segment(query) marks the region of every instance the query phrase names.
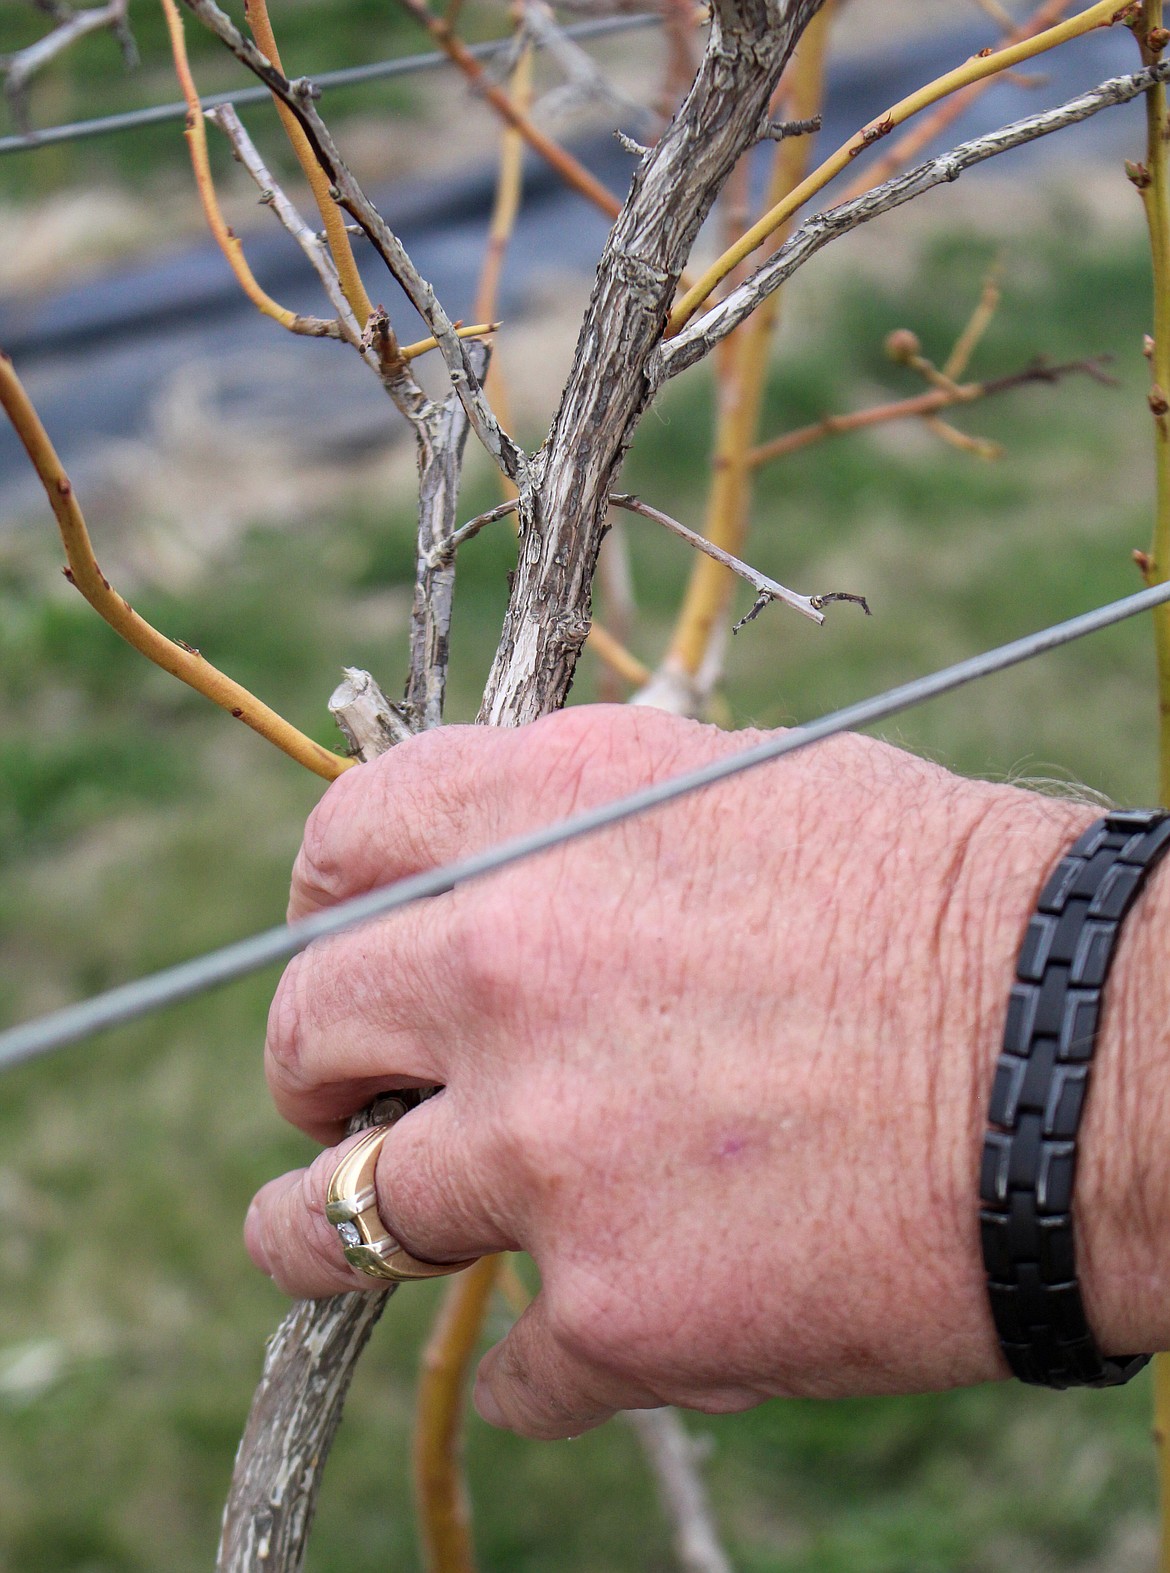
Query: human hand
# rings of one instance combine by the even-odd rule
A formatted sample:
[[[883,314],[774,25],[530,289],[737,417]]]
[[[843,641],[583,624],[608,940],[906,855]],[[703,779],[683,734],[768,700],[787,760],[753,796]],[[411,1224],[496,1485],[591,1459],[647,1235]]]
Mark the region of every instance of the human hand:
[[[868,738],[842,737],[373,925],[316,945],[289,966],[272,1007],[267,1048],[268,1079],[280,1112],[329,1147],[308,1170],[274,1181],[258,1195],[245,1231],[252,1257],[290,1293],[313,1296],[375,1285],[348,1268],[322,1209],[345,1118],[391,1087],[439,1083],[446,1089],[400,1121],[383,1146],[376,1179],[384,1223],[413,1254],[437,1261],[523,1248],[541,1269],[540,1295],[481,1365],[475,1400],[485,1418],[536,1437],[566,1436],[622,1409],[670,1403],[719,1412],[777,1396],[925,1390],[1003,1375],[986,1301],[977,1235],[976,1177],[990,1081],[1019,939],[1047,870],[1095,812],[1007,787],[970,782]],[[512,732],[455,727],[424,735],[334,782],[310,820],[293,875],[291,919],[742,748],[750,740],[639,708],[587,707]],[[1101,1048],[1082,1143],[1078,1223],[1086,1304],[1103,1348],[1150,1348],[1152,1238],[1157,1220],[1118,1046]],[[1112,979],[1106,1033],[1121,1042],[1151,1001],[1139,999],[1153,924],[1140,908]]]

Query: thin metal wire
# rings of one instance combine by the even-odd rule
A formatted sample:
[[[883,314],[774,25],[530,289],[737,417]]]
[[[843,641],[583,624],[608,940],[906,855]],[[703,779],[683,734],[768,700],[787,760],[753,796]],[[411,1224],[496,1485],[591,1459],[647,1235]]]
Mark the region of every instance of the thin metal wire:
[[[1170,601],[1170,582],[1139,593],[894,688],[707,765],[446,866],[403,879],[294,924],[272,929],[0,1033],[0,1071],[287,959],[316,941],[398,910],[673,801],[765,763],[780,759],[836,734],[865,727]]]
[[[27,133],[0,137],[0,154],[31,150],[70,141],[101,136],[183,118],[188,110],[185,102],[174,102],[97,118],[59,125]],[[432,70],[451,63],[444,52],[434,51],[321,73],[311,79],[323,90],[345,87]],[[574,24],[563,29],[566,36],[580,41],[659,24],[660,16],[649,12],[629,16],[607,17]],[[267,87],[247,87],[202,98],[204,110],[228,103],[238,108],[267,101],[272,97]],[[511,37],[470,46],[470,52],[483,61],[505,53],[512,45]]]

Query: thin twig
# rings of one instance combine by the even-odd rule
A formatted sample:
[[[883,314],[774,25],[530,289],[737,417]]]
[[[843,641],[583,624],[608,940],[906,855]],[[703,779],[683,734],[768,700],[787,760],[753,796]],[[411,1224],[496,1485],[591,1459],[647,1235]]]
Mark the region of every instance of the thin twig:
[[[473,309],[476,316],[490,317],[496,314],[503,267],[521,205],[523,189],[524,140],[516,129],[505,122],[500,127],[498,170],[489,229],[482,258]],[[516,26],[514,59],[507,90],[518,108],[525,111],[530,107],[532,94],[533,48],[523,39],[521,26]],[[512,427],[508,387],[502,357],[495,353],[490,364],[485,390],[505,429]],[[515,482],[502,472],[497,471],[502,498],[515,500],[519,494]]]
[[[591,55],[565,33],[546,0],[523,0],[522,37],[530,40],[553,60],[565,78],[564,87],[555,93],[567,92],[579,101],[602,104],[616,115],[630,118],[648,131],[652,117],[644,107],[628,97],[612,84]],[[552,95],[546,95],[542,103],[547,106]]]
[[[627,1411],[624,1417],[638,1438],[654,1474],[663,1508],[673,1531],[676,1556],[683,1573],[732,1573],[732,1564],[720,1542],[706,1486],[698,1467],[703,1449],[689,1433],[678,1411],[672,1408]]]
[[[279,304],[259,285],[251,271],[239,240],[224,218],[215,192],[207,146],[204,114],[188,62],[182,20],[174,0],[161,0],[169,30],[176,73],[188,107],[186,135],[199,197],[208,226],[245,295],[260,312],[294,333],[308,336],[341,338],[343,334],[339,322],[302,316]]]
[[[362,329],[343,290],[337,268],[326,241],[326,232],[312,230],[267,167],[231,104],[216,107],[206,112],[206,119],[226,136],[236,157],[260,189],[262,202],[269,206],[305,255],[317,274],[336,312],[345,339],[357,348],[360,344]]]
[[[1013,25],[1011,16],[1004,8],[999,0],[975,0],[975,4],[1002,27],[1009,28]]]
[[[313,231],[267,168],[231,105],[221,105],[207,112],[207,118],[226,135],[236,156],[260,189],[262,202],[270,207],[311,263],[338,315],[339,336],[354,348],[381,383],[407,421],[414,424],[427,413],[431,405],[407,368],[409,360],[436,347],[434,338],[408,346],[399,346],[382,311],[369,313],[365,330],[359,328],[323,232]],[[462,337],[493,330],[494,324],[482,324],[457,330]]]
[[[279,97],[274,95],[275,107],[289,142],[307,180],[325,228],[326,238],[347,302],[361,329],[368,319],[372,308],[358,269],[342,214],[330,192],[329,181],[317,160],[297,117]],[[259,47],[277,70],[283,72],[283,63],[269,17],[266,0],[250,0],[245,9],[249,24]]]
[[[1012,79],[1017,73],[1007,72],[1000,77],[989,77],[969,85],[938,104],[931,113],[918,118],[889,148],[885,154],[869,163],[856,180],[846,185],[839,200],[848,200],[882,183],[918,159],[927,148],[939,141],[945,132],[1000,80]],[[1057,24],[1071,8],[1072,0],[1045,0],[1027,19],[1004,33],[997,46],[1002,48],[1036,36]]]
[[[66,10],[52,11],[58,23],[53,31],[33,44],[0,59],[0,73],[4,78],[4,90],[15,122],[22,132],[29,132],[27,112],[27,86],[32,77],[81,38],[102,30],[109,30],[120,46],[126,66],[132,69],[138,62],[138,53],[128,20],[128,0],[108,0],[107,4],[76,12]]]
[[[985,462],[996,462],[1003,458],[1005,450],[1001,443],[973,436],[938,416],[927,417],[925,425],[940,441],[962,453],[969,454]]]
[[[760,131],[760,140],[783,141],[788,139],[816,134],[822,129],[822,116],[819,114],[801,119],[770,121]]]
[[[518,107],[504,90],[492,82],[483,67],[445,20],[435,15],[425,0],[400,0],[406,9],[425,28],[436,43],[462,72],[468,81],[492,106],[503,119],[523,136],[525,141],[574,189],[589,200],[611,219],[617,216],[622,204],[580,162],[538,128],[527,114]]]
[[[267,167],[231,104],[225,104],[206,111],[206,119],[227,136],[235,155],[259,188],[262,202],[271,209],[310,261],[337,312],[343,335],[355,348],[361,349],[362,332],[346,298],[324,231],[314,231],[304,219]],[[411,344],[398,346],[402,361],[408,362],[437,348],[437,339],[430,337]],[[482,338],[497,331],[499,323],[484,321],[455,327],[458,338]],[[380,372],[376,355],[365,349],[363,356],[376,372]],[[361,234],[359,226],[352,226]]]
[[[96,560],[82,511],[60,460],[8,357],[0,354],[0,402],[26,450],[55,515],[67,559],[66,577],[116,633],[155,664],[204,696],[268,740],[293,759],[326,780],[337,778],[351,763],[313,741],[206,660],[197,649],[162,634],[142,618],[110,584]]]
[[[655,388],[704,356],[814,255],[837,238],[943,184],[954,182],[966,171],[994,157],[1085,121],[1108,108],[1130,102],[1170,76],[1170,64],[1160,63],[1132,75],[1107,81],[1058,107],[1024,119],[963,144],[849,201],[815,215],[799,228],[776,254],[724,299],[659,348],[648,371]]]
[[[517,498],[509,498],[464,524],[452,533],[446,541],[437,543],[433,549],[432,562],[435,567],[451,561],[461,545],[476,535],[486,526],[515,512],[520,504]]]
[[[824,622],[822,607],[831,601],[848,600],[861,605],[868,614],[869,609],[863,597],[841,592],[809,597],[790,590],[717,546],[671,517],[631,494],[611,494],[609,501],[614,505],[643,516],[663,526],[743,579],[757,592],[757,603],[742,622],[750,621],[770,602],[779,601],[819,624]]]
[[[994,320],[1001,304],[1002,292],[1000,286],[1002,263],[998,257],[990,267],[984,281],[979,301],[956,341],[942,369],[944,376],[955,382],[965,374],[976,351]]]
[[[503,264],[519,212],[523,187],[523,138],[515,127],[505,123],[501,131],[498,174],[491,218],[475,296],[474,315],[483,318],[493,317],[497,310],[499,286]],[[509,85],[511,100],[520,109],[526,109],[531,99],[532,53],[531,48],[523,47],[519,52]],[[500,385],[499,364],[492,364],[491,377],[494,388]]]
[[[830,437],[843,435],[905,419],[931,416],[956,405],[973,404],[1028,385],[1053,383],[1067,376],[1082,374],[1105,385],[1116,386],[1116,381],[1104,372],[1105,358],[1089,358],[1081,361],[1052,365],[1040,360],[1021,371],[1001,378],[958,385],[951,391],[935,389],[910,398],[878,404],[865,409],[831,416],[781,435],[757,446],[749,455],[749,464],[756,467],[799,451]]]
[[[652,674],[649,668],[641,661],[603,625],[594,619],[588,634],[585,648],[598,658],[629,686],[636,688],[650,680]]]
[[[290,83],[238,30],[214,0],[183,0],[187,7],[262,81],[291,108],[305,130],[314,153],[338,193],[336,200],[360,225],[435,337],[453,383],[477,436],[503,471],[516,481],[527,474],[528,458],[499,424],[484,395],[465,348],[429,283],[421,276],[399,240],[379,214],[345,164],[313,101],[315,89],[307,82]]]

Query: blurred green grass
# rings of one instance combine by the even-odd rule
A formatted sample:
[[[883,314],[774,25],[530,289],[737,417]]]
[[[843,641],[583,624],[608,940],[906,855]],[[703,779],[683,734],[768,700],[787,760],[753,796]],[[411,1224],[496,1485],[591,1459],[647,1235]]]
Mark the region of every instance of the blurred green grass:
[[[238,1228],[253,1188],[309,1151],[269,1110],[259,1063],[270,973],[6,1076],[0,1110],[0,1562],[6,1573],[186,1573],[211,1566],[221,1502],[262,1349],[282,1302],[245,1262]],[[1148,272],[1137,237],[1095,233],[1072,207],[1005,258],[1005,302],[976,368],[998,376],[1043,353],[1054,359],[1113,352],[1118,389],[1076,380],[964,411],[961,424],[1008,446],[994,466],[941,446],[915,426],[832,441],[762,475],[751,555],[764,569],[805,590],[849,588],[871,596],[872,621],[839,607],[822,631],[773,610],[732,642],[728,697],[734,721],[769,725],[818,712],[1137,587],[1129,550],[1146,542],[1151,493],[1141,336],[1147,325]],[[13,1020],[278,920],[302,821],[319,785],[129,653],[59,581],[51,532],[42,519],[0,552],[0,1009]],[[1135,1569],[1151,1561],[1154,1498],[1146,1381],[1116,1394],[1046,1395],[999,1387],[902,1401],[771,1404],[745,1416],[696,1423],[712,1439],[711,1486],[735,1565],[752,1573],[1003,1573],[1010,1569]],[[368,665],[391,689],[404,660],[412,504],[404,494],[382,515],[349,500],[327,516],[245,531],[181,596],[150,582],[135,587],[136,604],[328,742],[324,701],[342,664]],[[1127,802],[1152,800],[1154,701],[1148,627],[1130,625],[905,716],[887,735],[973,774],[1078,780]],[[470,1421],[468,1454],[482,1567],[519,1573],[670,1568],[669,1540],[632,1436],[618,1424],[568,1444],[531,1447]],[[972,305],[991,249],[974,231],[926,243],[901,281],[840,274],[794,287],[764,426],[769,433],[913,384],[881,354],[886,330],[911,325],[940,360]],[[317,1573],[417,1567],[407,1468],[413,1366],[437,1289],[423,1285],[393,1302],[360,1372],[326,1482],[309,1565]],[[699,377],[674,391],[645,422],[622,483],[699,524],[711,394]],[[457,592],[451,717],[471,717],[505,600],[513,538],[501,525],[464,549]],[[690,561],[683,545],[634,519],[628,526],[642,620],[634,643],[647,661],[660,654]],[[490,475],[473,465],[464,515],[494,501]],[[597,674],[587,660],[573,700],[590,699]]]

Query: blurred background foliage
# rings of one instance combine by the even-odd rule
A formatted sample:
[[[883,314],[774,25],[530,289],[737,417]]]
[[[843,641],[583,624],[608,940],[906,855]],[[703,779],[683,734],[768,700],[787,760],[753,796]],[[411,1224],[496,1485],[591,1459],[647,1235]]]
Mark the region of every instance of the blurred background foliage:
[[[189,1573],[210,1567],[231,1460],[280,1296],[246,1264],[239,1226],[254,1187],[310,1153],[269,1108],[259,1062],[271,973],[7,1076],[0,1099],[0,1565],[6,1573]],[[1023,391],[962,413],[964,427],[1006,445],[997,464],[951,450],[914,425],[829,441],[762,473],[751,556],[766,571],[802,588],[865,591],[874,619],[839,608],[822,631],[773,609],[733,642],[727,720],[768,726],[809,716],[1138,587],[1129,553],[1149,536],[1150,488],[1142,334],[1148,325],[1148,266],[1138,228],[1094,221],[1089,199],[1057,198],[1004,251],[1004,303],[973,370],[998,376],[1032,360],[1112,353],[1116,390],[1085,380]],[[51,522],[38,514],[0,533],[0,1010],[14,1020],[279,920],[301,825],[320,784],[137,658],[61,583]],[[709,1477],[735,1566],[756,1573],[1003,1573],[1006,1569],[1131,1570],[1153,1566],[1155,1491],[1146,1382],[1113,1394],[1048,1395],[1006,1387],[895,1401],[769,1404],[749,1415],[693,1423],[710,1440]],[[370,667],[393,693],[404,665],[413,533],[409,487],[372,499],[340,484],[330,505],[239,525],[179,582],[144,568],[131,588],[140,608],[332,745],[324,703],[343,663]],[[1154,798],[1154,696],[1148,627],[1132,624],[907,715],[884,735],[977,776],[1082,782],[1127,803]],[[886,331],[910,325],[940,362],[966,318],[995,249],[992,231],[974,211],[969,224],[917,232],[897,269],[867,267],[860,251],[791,290],[763,428],[768,433],[918,386],[882,354]],[[516,1573],[670,1569],[669,1539],[633,1436],[620,1422],[568,1444],[533,1446],[492,1432],[470,1419],[469,1465],[482,1567]],[[407,1468],[413,1371],[437,1290],[427,1284],[395,1298],[362,1366],[326,1479],[309,1565],[317,1573],[374,1573],[417,1566]],[[701,375],[674,389],[644,424],[623,483],[694,523],[704,495],[712,396]],[[482,534],[459,559],[450,718],[470,719],[499,627],[514,544],[506,523]],[[286,55],[319,68],[418,45],[389,6],[354,3],[289,7]],[[649,663],[661,653],[690,563],[684,546],[635,519],[628,524],[641,619],[632,644]],[[162,75],[127,87],[109,68],[110,40],[96,38],[64,71],[65,115],[172,96]],[[163,128],[136,147],[75,155],[154,164],[156,135],[173,156],[177,133]],[[491,475],[472,458],[462,511],[466,517],[495,501]],[[160,27],[149,5],[135,19],[149,61]],[[593,697],[598,669],[586,658],[573,702]]]

